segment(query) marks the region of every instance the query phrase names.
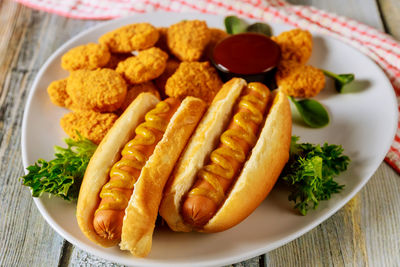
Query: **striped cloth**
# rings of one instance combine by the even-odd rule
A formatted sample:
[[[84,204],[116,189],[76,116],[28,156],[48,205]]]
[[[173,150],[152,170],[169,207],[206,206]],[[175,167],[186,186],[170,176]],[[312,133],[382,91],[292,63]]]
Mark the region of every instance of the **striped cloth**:
[[[400,44],[390,36],[373,28],[353,20],[320,10],[312,7],[292,5],[280,0],[192,0],[102,0],[15,0],[18,2],[33,8],[55,13],[68,17],[80,19],[110,19],[134,13],[142,13],[155,11],[188,12],[198,12],[224,15],[231,14],[268,22],[283,23],[309,30],[326,34],[339,39],[353,46],[367,55],[380,65],[387,75],[393,86],[399,104],[400,96]],[[396,171],[400,174],[400,123],[398,123],[398,129],[393,143],[385,159]]]

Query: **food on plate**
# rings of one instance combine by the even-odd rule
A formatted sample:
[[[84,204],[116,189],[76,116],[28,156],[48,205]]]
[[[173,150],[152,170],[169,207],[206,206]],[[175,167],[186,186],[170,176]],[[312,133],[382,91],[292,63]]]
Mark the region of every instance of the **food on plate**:
[[[127,53],[138,50],[142,50],[147,49],[153,46],[157,41],[159,37],[158,30],[152,25],[148,23],[137,23],[135,24],[127,25],[112,31],[105,34],[99,38],[99,43],[108,46],[109,50],[114,53]]]
[[[85,45],[81,45],[71,49],[61,57],[61,65],[63,69],[70,71],[74,71],[80,69],[93,70],[102,67],[106,65],[110,59],[110,53],[107,46],[94,43],[89,43]]]
[[[308,31],[300,29],[294,29],[287,31],[283,32],[277,36],[270,37],[271,39],[277,43],[280,47],[282,60],[292,60],[297,62],[301,64],[305,64],[311,56],[313,43],[311,33]]]
[[[41,160],[28,168],[29,173],[23,177],[24,185],[31,186],[33,197],[47,191],[67,199],[78,199],[76,216],[80,229],[91,240],[97,244],[107,247],[119,244],[120,248],[140,257],[149,255],[152,239],[158,212],[173,231],[220,232],[235,226],[252,213],[271,191],[279,176],[295,188],[290,197],[303,215],[311,207],[316,207],[319,201],[341,190],[342,186],[333,181],[333,176],[346,169],[349,160],[338,146],[310,147],[306,144],[293,144],[289,155],[292,119],[287,95],[298,97],[312,97],[326,85],[322,71],[304,64],[311,55],[312,39],[308,32],[296,29],[273,38],[279,46],[268,37],[253,33],[242,34],[248,37],[261,36],[283,53],[276,76],[279,89],[271,92],[263,83],[247,83],[243,78],[234,78],[223,84],[215,68],[208,62],[197,62],[207,49],[212,49],[228,39],[237,37],[215,28],[209,29],[204,21],[183,21],[166,28],[156,28],[147,23],[128,25],[100,37],[99,44],[88,44],[74,48],[64,55],[62,62],[64,68],[71,71],[70,77],[50,83],[48,93],[53,104],[74,110],[61,118],[60,125],[72,139],[67,139],[68,149],[57,148],[56,160],[48,162]],[[256,66],[257,55],[244,68],[247,72]],[[273,68],[278,65],[279,57],[275,54]],[[308,172],[312,166],[313,176]],[[80,182],[85,172],[81,188]],[[315,188],[309,183],[317,183]],[[209,108],[203,117],[208,103]]]
[[[169,55],[157,47],[153,47],[146,50],[140,51],[138,55],[129,58],[119,63],[116,70],[119,73],[130,83],[137,84],[149,81],[158,77],[165,71],[166,63]]]
[[[329,124],[330,120],[329,114],[326,110],[323,105],[314,99],[310,99],[306,98],[306,99],[297,100],[291,96],[287,96],[289,98],[296,108],[300,116],[303,120],[305,124],[306,124],[312,128],[320,128],[325,126]]]
[[[167,35],[167,43],[170,50],[172,54],[176,56],[179,60],[184,61],[195,61],[199,60],[206,46],[210,40],[211,35],[208,27],[205,21],[195,20],[185,20],[172,25],[168,28]]]
[[[75,105],[79,106],[82,110],[91,110],[101,112],[112,112],[118,109],[122,104],[125,98],[127,91],[127,86],[125,80],[116,71],[105,68],[104,69],[90,70],[79,70],[72,72],[68,78],[66,90]]]
[[[60,120],[60,124],[63,130],[73,139],[78,140],[81,136],[86,138],[98,145],[110,128],[111,128],[118,117],[115,113],[103,113],[97,112],[90,110],[83,110],[81,111],[76,111],[65,114]]]
[[[128,88],[127,94],[123,103],[120,108],[121,111],[125,110],[136,97],[141,93],[145,92],[149,92],[153,94],[159,99],[161,99],[158,91],[157,88],[152,81],[148,81],[140,84],[129,85]]]
[[[273,76],[273,72],[279,64],[280,60],[280,49],[278,45],[268,37],[268,36],[256,33],[241,33],[232,35],[224,39],[215,46],[212,55],[212,62],[217,69],[224,80],[228,80],[234,77],[241,77],[245,79],[249,82],[254,81],[269,83]]]
[[[181,101],[174,98],[169,98],[161,102],[152,93],[142,93],[136,98],[119,118],[100,144],[90,161],[85,174],[80,191],[76,213],[79,226],[84,234],[95,243],[106,247],[116,245],[121,241],[120,248],[142,257],[149,253],[152,241],[152,235],[164,186],[178,158],[202,116],[206,106],[205,102],[198,98],[188,97]]]
[[[128,58],[133,56],[133,54],[131,53],[111,53],[110,59],[106,65],[105,64],[104,68],[116,69],[118,65],[120,62],[125,60]]]
[[[324,143],[323,146],[306,143],[297,143],[300,137],[293,136],[291,142],[290,158],[281,174],[280,180],[284,182],[288,187],[290,191],[289,200],[295,202],[295,207],[302,215],[306,215],[310,208],[316,209],[320,201],[330,199],[332,194],[340,192],[344,186],[337,183],[334,179],[341,172],[345,171],[350,161],[349,157],[343,154],[343,148],[338,145]]]
[[[27,168],[27,174],[21,177],[23,185],[30,187],[31,191],[33,197],[39,197],[44,193],[48,193],[64,199],[70,201],[77,199],[83,176],[89,161],[97,147],[94,143],[82,137],[78,140],[74,140],[69,138],[63,139],[67,145],[67,148],[63,148],[59,146],[54,146],[55,158],[48,161],[40,159],[32,165]]]
[[[235,16],[228,16],[224,18],[224,23],[226,30],[227,34],[236,34],[249,32],[258,33],[268,36],[272,36],[272,31],[271,27],[267,24],[266,23],[258,22],[251,24],[244,20]]]
[[[219,77],[217,71],[211,66],[209,62],[182,62],[174,73],[167,81],[165,87],[165,91],[168,96],[173,97],[183,98],[187,96],[193,96],[198,97],[210,104],[214,97],[222,86],[222,82]]]
[[[167,95],[165,93],[165,86],[167,81],[175,72],[178,68],[181,62],[174,58],[169,58],[166,64],[166,67],[164,71],[159,77],[155,79],[155,83],[162,94],[163,96]]]
[[[274,91],[269,98],[269,89],[261,83],[253,83],[247,84],[243,79],[235,78],[225,84],[218,93],[204,116],[177,163],[164,192],[164,196],[160,206],[160,214],[173,231],[189,231],[194,230],[206,232],[213,232],[222,231],[234,226],[246,218],[264,199],[272,188],[289,157],[289,151],[291,135],[291,113],[288,99],[284,93]],[[200,213],[212,218],[206,223],[201,217],[198,224],[196,218]],[[192,201],[190,209],[184,209],[185,201]],[[235,184],[226,186],[223,176]],[[212,211],[208,204],[216,208],[216,213],[211,215]],[[267,101],[267,112],[262,111]],[[257,125],[260,125],[260,130],[256,131]]]
[[[290,96],[298,98],[304,98],[313,97],[317,95],[325,86],[325,76],[323,72],[319,69],[309,65],[304,65],[300,64],[295,61],[285,61],[281,63],[275,76],[277,86],[285,93]]]
[[[72,105],[72,101],[66,91],[67,81],[67,79],[60,79],[62,80],[58,80],[54,81],[48,86],[47,91],[51,101],[53,104],[62,107],[68,107],[71,103]]]
[[[335,86],[336,91],[340,93],[342,93],[342,92],[346,85],[350,84],[355,78],[355,75],[352,73],[337,74],[327,70],[322,70],[324,74],[332,79],[333,79]]]

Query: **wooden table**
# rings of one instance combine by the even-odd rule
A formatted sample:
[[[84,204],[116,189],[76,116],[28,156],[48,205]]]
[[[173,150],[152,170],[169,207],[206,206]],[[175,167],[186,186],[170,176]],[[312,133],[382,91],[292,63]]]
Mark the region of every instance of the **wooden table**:
[[[33,80],[46,59],[63,43],[80,32],[100,22],[94,21],[75,20],[33,10],[8,0],[2,0],[0,4],[0,183],[0,266],[118,266],[87,253],[73,246],[56,233],[44,220],[35,206],[29,191],[20,184],[18,177],[24,174],[21,158],[21,125],[25,102]],[[367,185],[343,208],[330,218],[308,233],[284,246],[266,254],[235,265],[236,266],[369,266],[400,266],[400,176],[383,162]],[[291,0],[290,3],[310,5],[350,17],[391,34],[400,41],[400,2],[395,0]]]

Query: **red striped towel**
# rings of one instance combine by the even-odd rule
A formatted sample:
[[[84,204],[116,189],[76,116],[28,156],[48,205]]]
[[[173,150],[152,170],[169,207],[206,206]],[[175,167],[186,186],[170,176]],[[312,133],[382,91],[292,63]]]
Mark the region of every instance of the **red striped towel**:
[[[61,1],[55,0],[16,0],[19,2],[30,7],[55,13],[72,18],[85,19],[110,19],[134,13],[142,13],[160,10],[178,12],[197,12],[226,15],[232,14],[268,22],[284,23],[309,30],[330,35],[343,41],[355,47],[367,55],[380,65],[392,83],[399,103],[400,97],[400,44],[390,36],[362,23],[311,7],[292,5],[280,0],[198,0],[194,1],[186,0],[65,0]],[[400,123],[398,123],[398,129],[393,143],[385,159],[396,171],[400,174]]]

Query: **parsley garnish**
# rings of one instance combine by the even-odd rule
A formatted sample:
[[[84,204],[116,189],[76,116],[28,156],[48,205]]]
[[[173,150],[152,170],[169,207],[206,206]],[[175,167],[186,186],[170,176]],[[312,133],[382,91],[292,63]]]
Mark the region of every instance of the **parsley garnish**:
[[[82,180],[89,161],[97,146],[86,138],[80,137],[80,140],[76,141],[68,138],[64,140],[68,147],[64,148],[57,146],[54,147],[55,153],[55,159],[48,162],[40,158],[34,165],[27,167],[28,174],[19,178],[23,180],[23,185],[30,187],[32,192],[32,197],[40,197],[44,191],[45,192],[59,196],[66,200],[74,200],[78,198],[79,191]]]
[[[345,185],[339,185],[334,179],[339,173],[346,170],[350,160],[348,156],[342,154],[344,149],[338,145],[330,145],[326,143],[323,146],[306,143],[298,144],[297,142],[299,138],[296,136],[292,136],[290,154],[290,158],[281,175],[281,179],[289,186],[291,192],[288,199],[295,202],[295,207],[302,215],[306,215],[307,211],[311,208],[316,209],[320,201],[330,199],[332,194],[340,192]]]

